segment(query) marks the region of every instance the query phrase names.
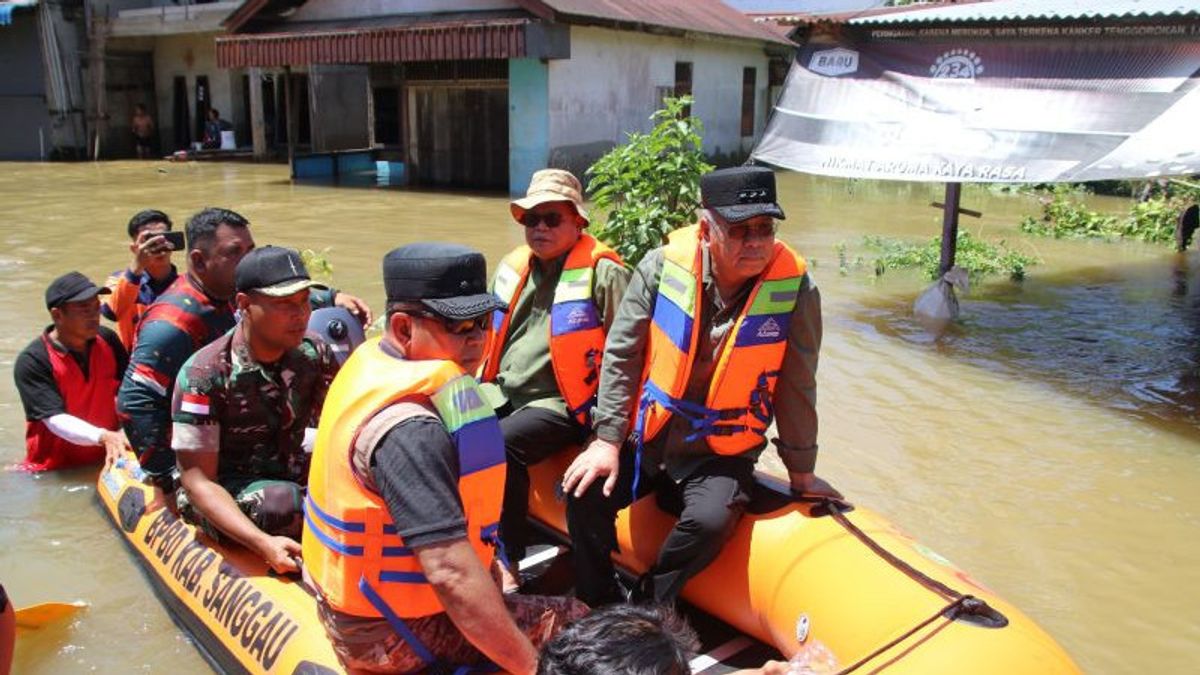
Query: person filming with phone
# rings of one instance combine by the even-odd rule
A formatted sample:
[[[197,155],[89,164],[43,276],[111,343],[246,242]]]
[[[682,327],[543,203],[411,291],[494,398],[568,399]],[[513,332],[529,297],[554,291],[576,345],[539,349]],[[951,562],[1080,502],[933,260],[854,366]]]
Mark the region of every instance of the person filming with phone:
[[[112,273],[105,284],[111,293],[102,300],[101,312],[104,317],[116,324],[116,332],[127,351],[131,349],[138,323],[149,305],[177,279],[179,273],[171,260],[172,251],[184,249],[184,232],[172,232],[172,221],[166,213],[152,208],[137,212],[129,221],[127,229],[130,240],[129,249],[133,256],[128,268]]]

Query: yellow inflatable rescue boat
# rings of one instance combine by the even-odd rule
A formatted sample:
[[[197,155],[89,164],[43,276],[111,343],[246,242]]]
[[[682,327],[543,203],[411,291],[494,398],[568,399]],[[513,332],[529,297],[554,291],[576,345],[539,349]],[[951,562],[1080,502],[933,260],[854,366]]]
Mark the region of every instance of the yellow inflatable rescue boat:
[[[693,662],[693,672],[722,673],[777,657],[816,647],[835,658],[839,673],[1079,673],[1069,656],[1029,618],[877,515],[861,508],[797,502],[787,495],[778,481],[761,476],[759,493],[720,557],[686,586],[682,597],[699,611],[690,617],[698,624],[724,623],[721,634],[699,626],[704,647],[723,646]],[[321,675],[343,672],[318,619],[315,598],[298,580],[273,575],[263,561],[238,547],[217,544],[163,507],[161,492],[143,483],[138,462],[129,458],[100,476],[97,489],[101,504],[147,574],[166,607],[216,670],[232,673],[275,673]],[[652,498],[644,498],[618,516],[619,564],[630,574],[646,571],[674,518],[659,509]],[[553,488],[570,460],[569,453],[532,469],[531,514],[549,532],[565,542],[564,509]]]
[[[791,498],[785,483],[760,474],[757,495],[718,559],[685,586],[682,597],[700,610],[788,655],[819,645],[834,656],[839,673],[970,673],[974,675],[1032,673],[1043,675],[1081,672],[1063,649],[1027,616],[872,511],[847,505],[805,503]],[[647,571],[675,520],[647,496],[618,515],[618,564],[631,573]],[[531,468],[531,515],[560,533],[565,533],[565,511],[553,488],[572,458],[562,455]]]
[[[164,507],[160,489],[143,484],[141,467],[130,457],[99,476],[97,493],[102,506],[134,554],[173,619],[188,633],[199,651],[217,672],[322,675],[344,672],[318,619],[315,599],[298,580],[272,574],[264,561],[238,546],[220,546]]]

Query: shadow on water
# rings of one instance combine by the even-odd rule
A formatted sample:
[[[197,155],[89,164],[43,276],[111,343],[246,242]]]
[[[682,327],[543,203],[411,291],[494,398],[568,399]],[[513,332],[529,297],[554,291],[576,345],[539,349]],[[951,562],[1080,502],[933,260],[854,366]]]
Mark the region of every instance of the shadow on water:
[[[880,333],[1004,377],[1034,381],[1146,421],[1170,432],[1194,437],[1200,405],[1200,256],[1183,254],[1165,254],[1161,257],[1118,267],[1089,267],[1044,276],[1036,272],[1023,283],[990,283],[961,298],[962,316],[939,335],[926,331],[911,313],[913,295],[890,294],[867,299],[847,320],[869,326]]]

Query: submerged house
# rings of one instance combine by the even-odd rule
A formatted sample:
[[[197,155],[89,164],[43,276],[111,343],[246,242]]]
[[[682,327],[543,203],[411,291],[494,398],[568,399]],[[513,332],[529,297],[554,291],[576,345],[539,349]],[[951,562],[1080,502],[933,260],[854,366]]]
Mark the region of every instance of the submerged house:
[[[0,85],[0,160],[68,159],[83,157],[87,145],[81,56],[86,44],[86,22],[82,3],[13,0],[0,2],[0,61],[5,69]]]
[[[283,94],[247,87],[245,105],[256,155],[265,155],[281,127],[300,149],[322,152],[371,147],[404,164],[412,183],[524,190],[533,171],[550,165],[580,172],[630,132],[649,130],[649,118],[665,95],[689,93],[696,99],[692,110],[705,124],[705,151],[722,163],[742,160],[765,125],[770,87],[780,85],[794,46],[778,32],[715,0],[247,0],[223,22],[228,32],[215,38],[216,65],[252,82],[284,83]]]

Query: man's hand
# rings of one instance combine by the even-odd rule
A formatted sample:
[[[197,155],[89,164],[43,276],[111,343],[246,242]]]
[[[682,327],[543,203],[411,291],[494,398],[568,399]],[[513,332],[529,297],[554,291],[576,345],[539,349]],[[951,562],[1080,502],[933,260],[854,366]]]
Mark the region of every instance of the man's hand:
[[[366,302],[359,298],[344,292],[338,291],[334,299],[335,306],[341,307],[346,309],[360,321],[364,327],[369,326],[372,320],[372,314],[370,309]]]
[[[790,472],[790,479],[791,489],[794,494],[807,497],[830,498],[839,501],[844,501],[843,495],[828,483],[811,472],[802,473]]]
[[[299,569],[294,559],[301,557],[302,549],[300,544],[291,538],[283,536],[268,536],[264,537],[259,546],[259,552],[274,571],[280,574],[295,572]]]
[[[143,231],[130,246],[131,252],[135,255],[130,270],[133,274],[140,274],[152,260],[159,256],[170,254],[172,249],[162,234]]]
[[[562,483],[564,493],[574,493],[575,498],[580,498],[595,480],[602,477],[607,477],[603,486],[603,493],[606,497],[611,495],[618,478],[620,458],[620,446],[599,438],[594,438],[580,455],[578,455],[565,472]]]
[[[760,668],[744,669],[733,672],[731,675],[789,675],[791,668],[789,662],[772,660],[767,662]]]
[[[102,431],[100,438],[101,444],[105,450],[105,461],[103,469],[105,471],[109,470],[120,456],[128,450],[132,450],[130,444],[123,431]]]

